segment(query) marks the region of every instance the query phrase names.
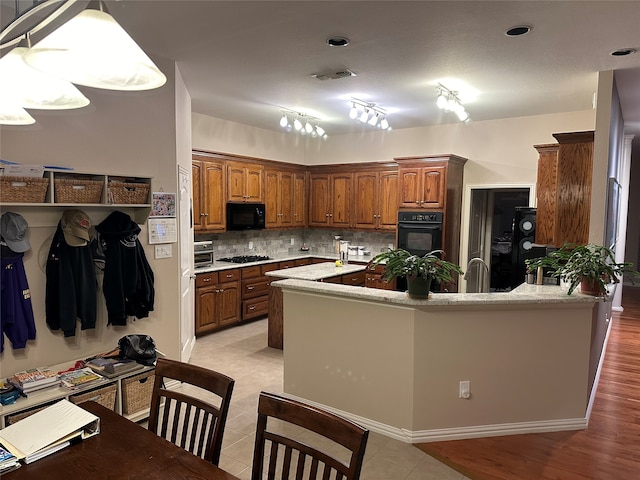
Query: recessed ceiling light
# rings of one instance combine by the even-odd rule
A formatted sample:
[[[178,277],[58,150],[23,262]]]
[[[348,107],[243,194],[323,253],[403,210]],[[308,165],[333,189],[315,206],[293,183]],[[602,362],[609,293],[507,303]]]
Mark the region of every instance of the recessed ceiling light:
[[[335,36],[337,37],[331,37],[326,40],[327,45],[334,47],[344,47],[348,45],[349,45],[350,41],[348,38],[339,36]]]
[[[528,25],[518,25],[520,26],[515,26],[508,29],[505,33],[508,36],[514,37],[516,36],[520,36],[524,35],[528,33],[532,30],[532,27]]]
[[[611,54],[609,55],[616,56],[625,56],[634,54],[638,51],[637,50],[633,48],[624,48],[611,52]]]

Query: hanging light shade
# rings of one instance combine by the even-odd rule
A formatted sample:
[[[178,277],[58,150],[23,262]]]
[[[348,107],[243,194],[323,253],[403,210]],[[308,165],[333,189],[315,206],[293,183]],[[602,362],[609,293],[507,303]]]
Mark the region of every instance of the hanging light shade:
[[[283,113],[283,114],[280,120],[280,126],[284,128],[289,124],[288,119],[286,113]]]
[[[0,59],[0,89],[10,93],[17,104],[23,108],[52,110],[57,109],[71,109],[83,107],[91,103],[73,84],[65,80],[47,75],[27,65],[23,60],[23,55],[29,50],[24,47],[16,47]]]
[[[30,114],[14,101],[13,103],[4,92],[0,91],[0,124],[5,125],[30,125],[35,123],[35,119]]]
[[[84,10],[37,43],[24,55],[25,62],[35,68],[51,75],[66,79],[76,84],[103,89],[132,91],[158,88],[166,83],[166,77],[120,25],[107,13],[94,10]]]
[[[352,119],[356,119],[358,115],[358,110],[356,106],[355,102],[352,102],[352,106],[349,113],[349,117]]]

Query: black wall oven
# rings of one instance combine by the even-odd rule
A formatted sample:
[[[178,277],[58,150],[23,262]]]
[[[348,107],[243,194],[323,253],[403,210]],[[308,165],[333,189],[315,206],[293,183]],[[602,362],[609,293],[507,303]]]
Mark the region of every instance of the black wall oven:
[[[438,250],[442,249],[442,242],[443,216],[442,212],[408,211],[398,211],[397,236],[397,247],[408,251],[413,254],[422,256],[434,250]]]

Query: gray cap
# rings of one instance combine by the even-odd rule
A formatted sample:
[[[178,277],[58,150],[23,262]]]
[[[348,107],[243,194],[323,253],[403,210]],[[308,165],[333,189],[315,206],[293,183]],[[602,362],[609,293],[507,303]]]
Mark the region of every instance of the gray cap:
[[[9,248],[13,251],[19,253],[28,251],[31,247],[27,237],[28,225],[27,221],[19,214],[12,212],[5,212],[0,218],[0,234]]]

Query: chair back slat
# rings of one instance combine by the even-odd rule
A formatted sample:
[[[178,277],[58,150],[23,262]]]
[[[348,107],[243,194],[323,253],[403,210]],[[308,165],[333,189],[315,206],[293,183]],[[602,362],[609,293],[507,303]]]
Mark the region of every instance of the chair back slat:
[[[153,393],[149,419],[149,430],[194,454],[217,465],[219,461],[225,424],[234,384],[234,380],[220,373],[201,367],[181,362],[161,358],[157,360]],[[192,385],[213,394],[219,402],[219,406],[209,402],[208,395],[206,400],[177,390],[169,390],[164,387],[166,380],[177,380],[185,386]]]
[[[359,480],[369,431],[350,421],[322,409],[280,396],[262,392],[259,399],[258,414],[252,474],[252,480],[261,480],[263,475],[265,450],[269,442],[267,480],[288,480],[292,478],[299,480]],[[349,452],[349,458],[346,463],[328,454],[310,443],[275,432],[270,425],[275,420],[298,426],[315,433],[343,447]]]

